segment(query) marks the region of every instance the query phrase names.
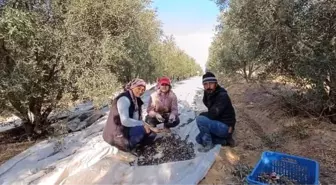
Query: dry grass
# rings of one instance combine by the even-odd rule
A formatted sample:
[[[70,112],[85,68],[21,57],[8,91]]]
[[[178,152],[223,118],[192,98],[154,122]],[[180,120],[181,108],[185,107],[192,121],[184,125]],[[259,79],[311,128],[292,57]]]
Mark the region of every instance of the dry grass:
[[[311,134],[311,129],[312,131],[313,127],[310,123],[307,123],[301,120],[297,121],[289,119],[285,122],[287,122],[287,125],[283,125],[285,126],[282,131],[282,134],[287,135],[289,135],[297,139],[301,140],[309,138]]]
[[[0,147],[0,152],[1,150],[0,157],[0,165],[1,165],[8,160],[13,157],[19,154],[24,151],[35,143],[34,141],[26,141],[24,142],[17,143],[1,144]]]
[[[2,164],[11,158],[26,150],[28,148],[37,142],[39,140],[33,141],[28,141],[27,137],[26,137],[24,129],[22,127],[18,127],[13,129],[2,132],[0,132],[0,165]]]

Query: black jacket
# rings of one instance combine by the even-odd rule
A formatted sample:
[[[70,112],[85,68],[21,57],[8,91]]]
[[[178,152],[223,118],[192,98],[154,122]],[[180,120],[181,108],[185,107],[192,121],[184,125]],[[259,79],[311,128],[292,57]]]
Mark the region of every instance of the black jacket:
[[[213,93],[206,93],[208,92],[204,91],[203,102],[208,109],[208,112],[201,113],[200,115],[206,116],[210,119],[219,121],[227,125],[232,127],[234,129],[236,121],[235,115],[235,111],[233,107],[230,99],[228,95],[226,90],[222,87],[218,85]]]

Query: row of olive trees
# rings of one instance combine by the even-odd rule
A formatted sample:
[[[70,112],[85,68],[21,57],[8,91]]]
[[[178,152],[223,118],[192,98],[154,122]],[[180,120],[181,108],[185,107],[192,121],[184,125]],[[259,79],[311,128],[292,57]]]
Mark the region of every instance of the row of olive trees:
[[[0,7],[0,113],[7,112],[14,113],[22,119],[26,130],[29,134],[36,132],[46,123],[51,112],[57,109],[67,106],[70,102],[88,98],[97,103],[101,103],[111,96],[114,91],[133,78],[140,77],[152,83],[158,76],[167,75],[181,78],[185,78],[196,75],[200,67],[171,41],[163,40],[164,36],[154,11],[149,9],[150,1],[146,0],[98,0],[94,1],[88,0],[62,0],[44,1],[40,0],[30,1],[10,0]]]
[[[156,59],[157,61],[161,61],[156,67],[157,71],[156,69],[157,76],[161,75],[165,75],[169,76],[173,79],[175,80],[179,80],[184,79],[197,74],[197,72],[201,72],[202,70],[200,66],[199,65],[195,65],[194,59],[192,58],[183,51],[177,47],[175,42],[173,38],[172,37],[168,37],[163,40],[164,41],[157,46],[156,47]],[[169,55],[166,54],[169,53]]]
[[[303,90],[297,97],[301,100],[300,104],[305,106],[311,114],[320,115],[326,115],[334,121],[336,112],[336,61],[336,21],[336,2],[325,0],[318,1],[310,0],[299,0],[295,1],[287,0],[257,0],[253,1],[243,0],[231,0],[227,8],[228,0],[218,0],[217,3],[222,10],[216,35],[211,47],[207,68],[222,71],[231,74],[240,70],[246,80],[251,80],[253,72],[276,75],[283,75],[295,81]]]

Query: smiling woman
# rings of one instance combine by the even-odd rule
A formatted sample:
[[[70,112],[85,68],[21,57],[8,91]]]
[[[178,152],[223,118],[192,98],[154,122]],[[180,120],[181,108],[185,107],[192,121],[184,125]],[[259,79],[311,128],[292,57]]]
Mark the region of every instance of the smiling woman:
[[[148,105],[147,110],[148,115],[146,117],[146,121],[154,127],[155,127],[160,124],[163,123],[165,131],[170,132],[170,128],[175,127],[180,123],[180,121],[178,115],[178,110],[177,99],[176,95],[172,90],[172,85],[170,79],[167,77],[163,77],[158,80],[157,91],[153,92],[150,97]]]
[[[128,152],[134,149],[137,145],[141,144],[145,145],[150,143],[156,138],[155,130],[151,130],[142,120],[142,108],[143,102],[140,97],[144,93],[146,85],[145,81],[141,79],[134,79],[125,86],[125,91],[117,96],[113,101],[111,107],[110,111],[103,133],[103,139],[111,145],[116,147],[121,150]]]

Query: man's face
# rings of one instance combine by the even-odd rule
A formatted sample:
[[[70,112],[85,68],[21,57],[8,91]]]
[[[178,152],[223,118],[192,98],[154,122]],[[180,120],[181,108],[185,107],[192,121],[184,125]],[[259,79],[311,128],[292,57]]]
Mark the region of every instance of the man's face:
[[[144,94],[145,90],[145,87],[143,86],[140,86],[136,87],[132,89],[134,96],[139,97],[140,97]]]
[[[203,83],[204,89],[206,92],[211,93],[215,91],[217,84],[216,82],[205,82],[207,83]]]

